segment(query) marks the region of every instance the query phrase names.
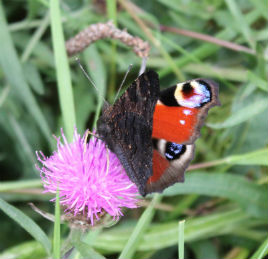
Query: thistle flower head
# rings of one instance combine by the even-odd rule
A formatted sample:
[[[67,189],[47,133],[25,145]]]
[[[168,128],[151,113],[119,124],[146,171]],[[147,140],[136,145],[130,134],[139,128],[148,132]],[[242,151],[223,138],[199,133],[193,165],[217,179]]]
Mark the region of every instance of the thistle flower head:
[[[135,208],[137,201],[136,197],[138,193],[137,188],[129,179],[115,154],[108,150],[102,141],[94,137],[86,144],[86,133],[81,137],[75,130],[72,144],[68,143],[62,130],[62,141],[57,137],[57,149],[50,157],[46,157],[42,152],[37,152],[37,159],[42,163],[42,168],[36,167],[39,169],[44,186],[45,192],[56,193],[59,189],[60,200],[60,204],[64,207],[66,212],[70,212],[74,215],[82,215],[89,219],[93,226],[94,220],[99,220],[99,216],[105,212],[111,215],[115,219],[119,218],[122,214],[122,207]]]

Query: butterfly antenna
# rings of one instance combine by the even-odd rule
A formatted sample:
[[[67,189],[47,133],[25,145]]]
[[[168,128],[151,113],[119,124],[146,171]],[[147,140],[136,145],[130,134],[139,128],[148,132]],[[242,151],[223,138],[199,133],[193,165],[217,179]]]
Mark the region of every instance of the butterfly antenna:
[[[139,71],[139,76],[144,73],[146,69],[147,57],[143,57],[142,59],[142,63]]]
[[[104,103],[108,104],[108,103],[100,92],[93,80],[91,78],[85,70],[81,63],[79,58],[77,56],[75,59],[78,65],[82,71],[85,76],[93,86],[101,98],[103,99]]]
[[[127,76],[131,69],[133,65],[134,64],[130,64],[127,70],[121,83],[116,95],[114,99],[114,103],[117,98],[121,90],[123,85],[125,82]]]

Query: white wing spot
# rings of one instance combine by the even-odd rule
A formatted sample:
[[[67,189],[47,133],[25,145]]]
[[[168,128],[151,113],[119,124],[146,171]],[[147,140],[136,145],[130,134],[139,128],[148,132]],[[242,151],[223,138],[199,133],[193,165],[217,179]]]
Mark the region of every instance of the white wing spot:
[[[185,120],[180,120],[180,124],[184,125],[185,124]]]
[[[184,111],[183,109],[183,113],[186,115],[190,115],[192,113],[191,110],[189,110],[185,109]]]

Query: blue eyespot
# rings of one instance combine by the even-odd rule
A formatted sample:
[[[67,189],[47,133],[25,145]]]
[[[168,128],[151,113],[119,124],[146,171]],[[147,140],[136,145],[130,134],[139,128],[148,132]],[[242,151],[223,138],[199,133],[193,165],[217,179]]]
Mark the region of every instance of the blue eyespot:
[[[174,160],[180,157],[180,155],[184,153],[186,149],[185,145],[179,144],[172,142],[167,142],[166,146],[165,155],[168,160]]]
[[[201,89],[203,96],[203,100],[202,98],[201,103],[206,103],[210,101],[211,99],[211,93],[206,85],[205,85],[201,83],[200,84]]]

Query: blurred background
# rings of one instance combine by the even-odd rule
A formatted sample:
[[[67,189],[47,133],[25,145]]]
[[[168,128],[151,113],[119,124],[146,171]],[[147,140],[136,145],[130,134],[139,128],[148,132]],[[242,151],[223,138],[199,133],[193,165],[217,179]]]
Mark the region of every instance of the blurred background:
[[[134,258],[178,258],[178,242],[177,231],[178,221],[185,219],[185,258],[200,259],[267,258],[267,222],[268,204],[267,145],[268,141],[267,100],[267,65],[268,53],[267,2],[263,0],[256,1],[208,0],[199,1],[189,0],[166,0],[144,1],[65,0],[60,2],[61,17],[65,40],[69,39],[91,24],[113,20],[118,28],[125,29],[131,34],[149,42],[151,49],[146,68],[159,72],[161,89],[182,81],[198,77],[211,78],[219,83],[221,107],[212,108],[201,131],[202,135],[196,142],[196,153],[191,170],[186,175],[187,184],[177,184],[166,190],[161,201],[155,209],[155,214],[150,227],[143,235],[143,241],[137,248]],[[27,203],[32,202],[44,211],[54,213],[54,205],[48,201],[52,196],[43,194],[39,173],[35,168],[36,160],[35,151],[41,150],[47,155],[51,154],[56,144],[51,134],[59,136],[63,121],[59,100],[50,24],[55,17],[51,16],[49,2],[45,0],[5,1],[1,0],[0,8],[0,198],[26,214],[40,226],[51,239],[53,232],[53,224],[32,210]],[[99,89],[100,96],[85,77],[73,57],[68,59],[73,89],[76,125],[80,133],[92,128],[102,104],[101,94],[112,103],[129,64],[134,64],[124,84],[123,90],[137,77],[142,60],[129,48],[117,40],[105,39],[96,42],[77,55]],[[16,216],[10,216],[3,207],[0,211],[0,258],[43,258],[47,256],[43,246],[14,221]],[[120,223],[99,233],[92,244],[93,248],[108,258],[117,258],[150,198],[150,196],[138,210],[126,211]],[[63,225],[62,236],[63,241],[68,235],[68,227]],[[258,257],[251,257],[257,252]]]

